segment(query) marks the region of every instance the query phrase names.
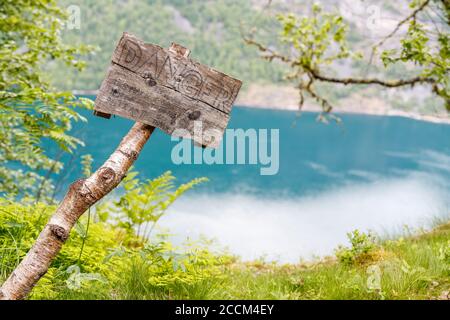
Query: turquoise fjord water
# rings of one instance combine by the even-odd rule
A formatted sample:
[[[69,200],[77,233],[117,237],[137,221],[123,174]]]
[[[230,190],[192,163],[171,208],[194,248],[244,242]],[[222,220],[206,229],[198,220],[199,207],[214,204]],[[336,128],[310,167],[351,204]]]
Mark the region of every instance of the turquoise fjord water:
[[[260,165],[174,165],[171,160],[172,148],[178,143],[172,141],[168,135],[157,129],[146,145],[135,166],[144,178],[153,178],[170,169],[181,183],[199,176],[209,177],[209,182],[191,191],[180,199],[162,220],[159,226],[168,227],[175,235],[175,240],[204,235],[217,239],[219,244],[228,247],[230,251],[249,259],[266,255],[269,260],[292,261],[317,255],[329,254],[340,243],[345,243],[345,233],[356,228],[381,232],[398,231],[404,224],[419,226],[430,221],[432,217],[448,215],[450,206],[450,125],[430,123],[399,117],[341,114],[343,124],[321,124],[316,121],[316,114],[305,112],[297,119],[295,112],[234,107],[228,128],[257,129],[279,129],[279,171],[276,175],[260,176]],[[117,117],[108,120],[86,113],[89,123],[76,125],[73,131],[87,143],[80,153],[90,153],[95,160],[94,167],[99,166],[115,148],[132,125],[131,121]],[[79,177],[77,169],[70,172],[67,184]],[[72,163],[71,167],[80,167],[77,163]]]

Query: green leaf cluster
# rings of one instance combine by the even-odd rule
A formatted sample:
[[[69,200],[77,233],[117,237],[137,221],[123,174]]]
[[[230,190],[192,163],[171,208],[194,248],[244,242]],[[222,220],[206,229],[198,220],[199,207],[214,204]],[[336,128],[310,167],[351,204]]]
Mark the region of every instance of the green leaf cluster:
[[[105,216],[106,206],[101,204],[91,211],[92,217],[84,216],[78,221],[69,238],[52,264],[48,272],[40,281],[32,293],[31,298],[41,298],[52,299],[62,295],[66,297],[81,294],[88,288],[99,294],[96,298],[107,297],[114,293],[125,299],[136,298],[169,297],[173,290],[184,290],[188,287],[201,288],[205,281],[219,278],[222,263],[229,258],[213,253],[205,242],[196,242],[190,241],[176,246],[172,244],[167,234],[161,233],[154,235],[151,240],[143,240],[136,228],[118,223],[111,210]],[[55,208],[41,203],[30,205],[17,203],[7,200],[0,199],[0,284],[10,274],[29,250]],[[168,172],[153,180],[141,183],[134,173],[122,184],[126,191],[123,197],[130,205],[114,204],[114,215],[130,216],[130,220],[138,224],[145,220],[155,223],[171,203],[185,192],[205,179],[196,179],[175,188],[173,176]],[[112,293],[108,288],[121,288],[120,292]],[[139,211],[138,215],[131,214],[132,207]],[[128,211],[120,213],[119,207]],[[149,217],[142,217],[146,211]],[[147,205],[145,208],[137,204]]]
[[[160,176],[151,180],[141,181],[137,176],[139,172],[131,171],[127,175],[122,184],[123,192],[117,201],[113,201],[111,205],[105,203],[101,209],[103,217],[114,216],[119,226],[132,233],[136,233],[145,242],[149,237],[157,222],[166,212],[170,205],[184,193],[198,184],[208,180],[205,178],[197,178],[175,188],[175,178],[169,170]]]
[[[76,99],[71,93],[57,91],[51,85],[45,71],[45,67],[49,61],[61,61],[67,66],[80,71],[86,65],[80,58],[91,51],[92,47],[67,45],[61,41],[61,33],[67,14],[52,0],[4,0],[0,7],[0,181],[0,195],[6,195],[12,198],[18,196],[35,196],[37,192],[46,195],[53,185],[45,172],[59,172],[63,164],[43,150],[44,142],[56,144],[62,152],[69,152],[83,143],[69,133],[74,121],[86,120],[77,113],[75,107],[89,108],[92,101],[85,99]]]
[[[335,60],[349,57],[350,53],[346,39],[346,35],[348,27],[340,15],[322,12],[321,7],[316,4],[312,6],[312,15],[300,17],[291,13],[278,15],[277,17],[282,26],[281,41],[285,43],[291,48],[295,49],[295,57],[294,64],[301,67],[305,70],[316,70],[318,67],[331,64]]]
[[[447,31],[436,35],[429,31],[424,24],[419,22],[415,19],[410,21],[406,35],[400,41],[400,47],[396,49],[384,50],[381,55],[381,59],[386,67],[398,63],[411,63],[421,68],[420,76],[435,79],[436,83],[433,86],[434,93],[443,98],[446,103],[447,110],[450,111],[450,79],[449,75],[450,65],[450,35]],[[432,43],[430,37],[435,37],[437,40]]]
[[[346,265],[359,264],[363,264],[372,261],[372,255],[377,248],[376,240],[373,234],[367,233],[363,233],[358,230],[355,230],[347,234],[347,236],[351,246],[349,247],[339,246],[336,250],[336,256],[340,262]]]

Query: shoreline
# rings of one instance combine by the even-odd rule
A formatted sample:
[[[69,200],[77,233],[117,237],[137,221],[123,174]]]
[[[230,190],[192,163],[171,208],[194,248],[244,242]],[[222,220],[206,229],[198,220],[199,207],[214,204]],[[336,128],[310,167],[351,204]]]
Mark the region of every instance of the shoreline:
[[[299,111],[298,106],[297,90],[291,87],[284,87],[273,85],[252,85],[245,91],[240,94],[233,105],[246,108],[272,110]],[[407,118],[422,121],[440,124],[450,124],[450,115],[443,114],[441,115],[421,114],[402,110],[389,108],[386,104],[377,98],[367,98],[357,97],[353,99],[349,98],[343,99],[343,104],[349,106],[335,108],[334,112],[340,114],[352,114],[382,116],[394,116]],[[301,112],[321,112],[320,106],[309,104],[305,104],[302,108]],[[73,95],[97,95],[98,90],[72,90]],[[361,108],[364,104],[364,109]]]
[[[383,112],[367,112],[352,110],[340,109],[336,109],[331,113],[340,114],[367,115],[370,116],[390,116],[401,117],[421,121],[434,123],[441,124],[450,124],[450,117],[442,117],[430,115],[425,115],[399,110],[394,109]],[[294,112],[299,111],[298,108],[285,107],[274,106],[276,107],[268,106],[261,106],[249,105],[240,103],[236,103],[235,106],[246,108],[255,109],[273,110],[286,111]],[[321,111],[320,109],[314,106],[304,106],[300,112],[312,112],[317,113]]]

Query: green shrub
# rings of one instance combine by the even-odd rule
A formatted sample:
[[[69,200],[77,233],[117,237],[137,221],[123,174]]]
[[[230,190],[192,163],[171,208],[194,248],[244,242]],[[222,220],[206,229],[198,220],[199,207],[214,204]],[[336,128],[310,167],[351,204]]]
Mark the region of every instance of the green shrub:
[[[207,181],[206,177],[194,179],[187,183],[181,185],[176,188],[174,183],[175,178],[169,170],[153,180],[141,181],[137,178],[138,172],[133,171],[128,173],[121,185],[123,193],[117,201],[111,201],[107,202],[101,208],[103,218],[108,217],[112,213],[119,226],[141,239],[142,244],[148,239],[155,226],[159,220],[166,212],[170,205],[183,194],[198,184]]]
[[[355,229],[354,231],[346,234],[350,242],[351,247],[339,246],[336,250],[335,254],[339,261],[345,265],[364,264],[373,260],[374,254],[375,249],[378,247],[375,240],[375,235],[368,233],[363,233]]]
[[[136,178],[137,173],[131,173],[122,185],[124,192],[117,202],[107,200],[79,220],[73,229],[69,238],[45,275],[39,282],[31,294],[32,299],[93,299],[120,298],[124,299],[201,297],[206,295],[210,287],[204,283],[220,277],[220,269],[225,257],[212,253],[205,244],[192,242],[178,247],[173,246],[166,235],[155,235],[152,241],[148,241],[149,231],[145,233],[137,233],[143,223],[151,223],[150,231],[166,210],[180,195],[205,179],[196,179],[175,189],[174,178],[169,171],[155,179],[143,183]],[[56,208],[45,204],[27,205],[0,200],[0,284],[10,274],[32,246],[35,240]]]

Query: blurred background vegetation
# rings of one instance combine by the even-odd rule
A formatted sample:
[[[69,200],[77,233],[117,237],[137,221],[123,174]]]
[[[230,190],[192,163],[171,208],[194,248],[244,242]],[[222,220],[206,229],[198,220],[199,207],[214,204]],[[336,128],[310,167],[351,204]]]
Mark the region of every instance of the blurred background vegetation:
[[[274,17],[279,14],[311,15],[313,1],[257,1],[235,0],[199,1],[73,0],[51,1],[3,1],[0,13],[0,197],[0,283],[8,276],[27,252],[55,208],[51,194],[54,186],[49,176],[63,168],[58,156],[48,157],[42,143],[51,140],[63,152],[71,152],[83,142],[70,135],[73,122],[86,120],[76,111],[75,106],[90,108],[91,103],[62,90],[96,90],[102,81],[114,47],[123,31],[132,32],[145,40],[167,47],[173,40],[191,49],[193,58],[241,79],[247,84],[293,86],[285,77],[290,66],[275,60],[266,62],[255,47],[246,45],[242,35],[251,35],[268,48],[290,54],[290,48],[279,43],[283,25]],[[89,298],[116,299],[183,298],[322,299],[449,298],[449,223],[441,220],[435,230],[406,233],[406,238],[382,239],[356,231],[348,235],[350,246],[337,248],[335,256],[311,263],[282,266],[262,260],[246,263],[221,251],[217,252],[208,244],[188,243],[181,248],[175,248],[161,231],[149,239],[154,226],[170,204],[186,191],[205,179],[197,179],[176,188],[173,175],[167,173],[153,180],[142,182],[131,172],[117,201],[107,199],[85,215],[75,227],[67,244],[32,294],[32,298],[84,299]],[[355,1],[323,1],[324,10],[338,11],[349,24],[347,39],[354,52],[360,50],[364,59],[349,62],[333,61],[329,68],[343,76],[369,73],[367,59],[372,45],[392,30],[389,25],[366,28],[378,7],[396,23],[424,1],[415,1],[399,4],[381,0],[372,2],[375,7],[363,3],[359,10]],[[394,108],[424,112],[445,110],[443,102],[426,90],[385,92],[376,87],[338,87],[324,83],[316,89],[319,94],[326,93],[330,102],[355,103],[354,97],[386,100]],[[390,64],[385,70],[381,60],[370,66],[370,73],[395,78],[417,74],[416,58],[430,59],[424,54],[428,45],[421,40],[420,34],[405,45],[418,45],[421,49],[404,64]],[[85,155],[82,160],[85,175],[90,175],[92,159]],[[448,16],[448,0],[432,2],[447,5],[444,11],[426,14]],[[70,16],[78,10],[80,14],[79,29]],[[448,39],[448,23],[440,27]],[[442,54],[442,61],[448,63],[448,50]],[[395,54],[391,53],[385,61],[391,62]],[[448,72],[444,64],[444,81]],[[334,39],[331,46],[343,39]],[[403,38],[395,37],[397,44]]]
[[[258,58],[259,54],[254,48],[246,46],[240,35],[240,24],[255,25],[268,30],[277,23],[271,17],[261,14],[260,7],[255,5],[250,1],[237,0],[223,1],[183,1],[179,0],[159,1],[120,1],[94,0],[78,1],[62,0],[60,5],[68,7],[72,5],[79,6],[81,15],[80,22],[80,29],[63,29],[63,38],[69,43],[88,43],[95,44],[99,50],[87,59],[88,68],[82,73],[67,73],[56,66],[52,68],[56,83],[67,89],[98,89],[110,61],[111,55],[123,31],[131,32],[146,41],[167,47],[173,42],[177,42],[191,49],[191,57],[200,62],[214,67],[241,79],[247,83],[256,81],[269,82],[281,82],[283,71],[281,66],[268,64]]]
[[[392,63],[385,66],[379,56],[371,59],[372,47],[395,29],[396,24],[420,6],[425,1],[401,1],[394,4],[385,0],[361,1],[306,0],[302,1],[286,0],[222,0],[212,1],[150,0],[146,1],[128,0],[110,2],[105,0],[60,0],[61,6],[69,8],[78,7],[80,15],[79,28],[64,28],[62,34],[65,41],[72,44],[93,44],[98,49],[95,54],[88,57],[86,72],[68,71],[60,67],[60,63],[51,63],[49,67],[56,85],[66,90],[95,90],[99,88],[114,48],[123,31],[131,32],[146,41],[168,47],[173,40],[191,49],[191,57],[197,60],[243,80],[244,86],[239,101],[247,105],[263,104],[268,107],[282,106],[299,100],[297,92],[283,89],[296,87],[297,83],[287,80],[286,75],[293,71],[291,67],[275,59],[269,63],[262,58],[258,49],[245,43],[243,36],[250,36],[269,48],[290,54],[291,47],[281,42],[284,22],[276,19],[278,14],[313,17],[313,4],[317,4],[326,12],[342,16],[346,29],[345,40],[350,51],[361,55],[360,59],[338,59],[325,67],[325,71],[345,77],[352,76],[366,77],[375,76],[388,79],[409,78],[427,67],[410,58],[404,63]],[[326,98],[330,103],[345,109],[366,112],[371,108],[394,109],[429,114],[444,114],[446,102],[432,94],[430,89],[422,87],[388,90],[375,86],[337,86],[328,82],[317,85],[317,94],[327,92]],[[436,30],[448,37],[449,27],[445,20],[445,0],[432,0],[417,16],[417,21],[423,24],[430,40],[427,45],[430,49],[436,45]],[[409,20],[379,49],[394,49],[405,36]],[[329,43],[331,50],[337,44]]]

